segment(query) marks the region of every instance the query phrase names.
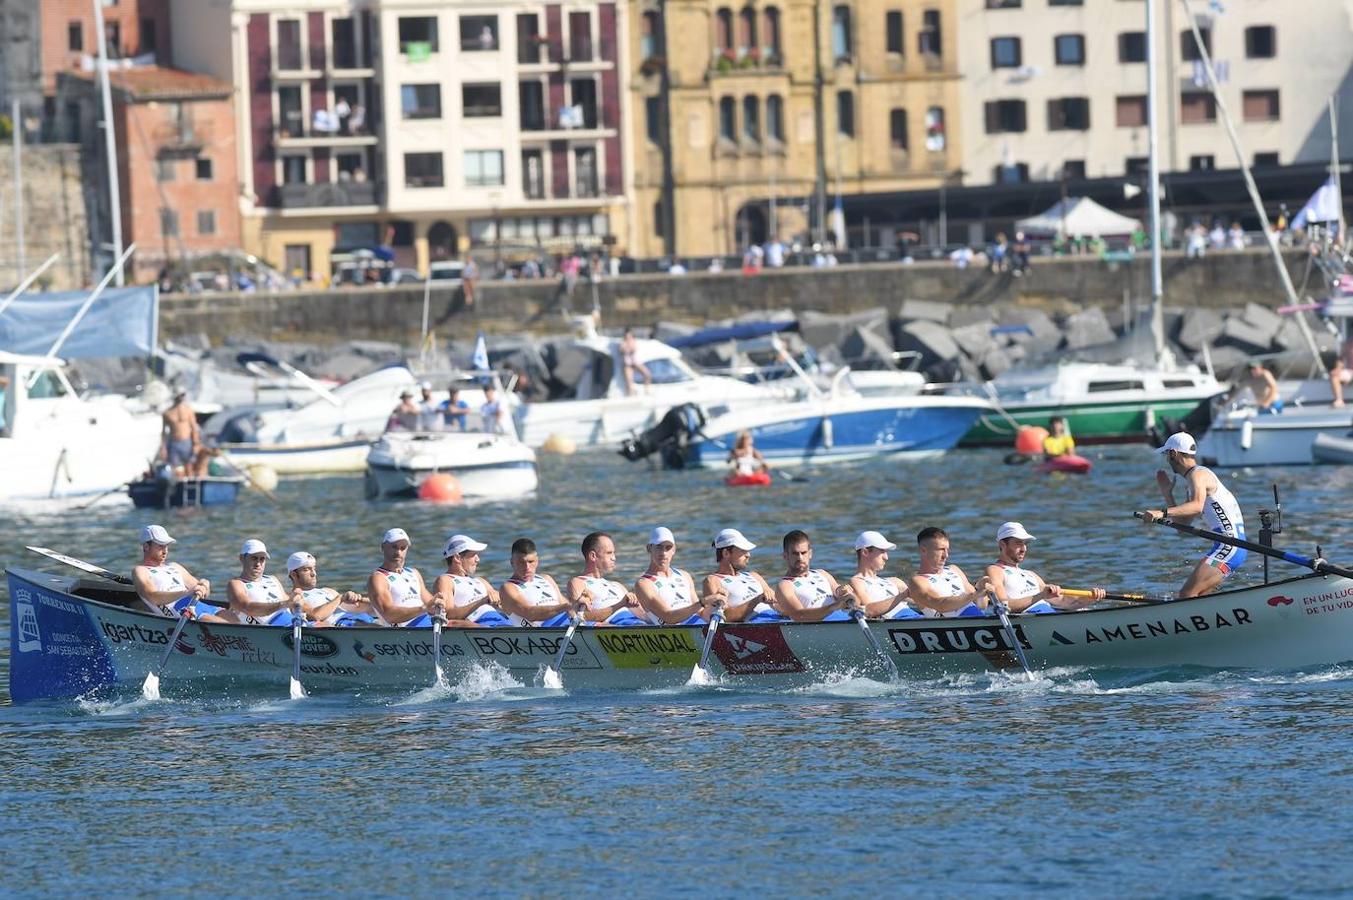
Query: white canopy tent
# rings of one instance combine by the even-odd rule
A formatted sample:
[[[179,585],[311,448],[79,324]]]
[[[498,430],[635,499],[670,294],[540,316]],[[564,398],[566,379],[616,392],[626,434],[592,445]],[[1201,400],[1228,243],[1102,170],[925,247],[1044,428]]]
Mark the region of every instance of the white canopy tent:
[[[1313,223],[1340,222],[1342,218],[1340,207],[1340,197],[1332,176],[1315,192],[1291,222],[1292,228],[1304,228]]]
[[[1042,213],[1016,222],[1017,228],[1028,233],[1040,235],[1054,235],[1060,233],[1070,236],[1094,237],[1099,236],[1126,236],[1142,227],[1139,221],[1116,213],[1085,197],[1074,197],[1061,201]]]

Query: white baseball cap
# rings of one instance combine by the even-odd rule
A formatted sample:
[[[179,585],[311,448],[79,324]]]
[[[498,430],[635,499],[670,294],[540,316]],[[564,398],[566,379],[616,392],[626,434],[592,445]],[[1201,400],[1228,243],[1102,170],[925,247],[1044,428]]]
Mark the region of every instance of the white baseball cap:
[[[288,574],[296,570],[303,567],[316,565],[316,558],[311,554],[304,551],[298,551],[291,554],[287,560],[287,568]]]
[[[1004,523],[998,528],[997,535],[998,541],[1010,538],[1015,538],[1026,541],[1032,541],[1036,538],[1028,532],[1021,523],[1012,521]]]
[[[142,543],[149,542],[167,546],[177,542],[166,530],[163,526],[156,524],[143,526],[140,533],[140,538]]]
[[[444,546],[443,557],[448,558],[467,551],[479,552],[487,548],[487,544],[479,542],[464,534],[453,534]]]
[[[404,529],[396,527],[388,529],[384,534],[382,538],[382,544],[392,544],[402,540],[407,542],[411,545],[411,540]]]
[[[888,550],[896,549],[897,545],[887,540],[879,531],[870,531],[860,532],[854,543],[854,550],[861,550],[869,548]]]
[[[251,538],[244,541],[241,547],[240,555],[245,556],[262,553],[265,557],[270,557],[265,544],[260,539]]]
[[[654,546],[665,542],[675,544],[675,539],[671,530],[664,526],[657,526],[651,530],[647,543],[648,546]]]
[[[422,381],[419,385],[420,390],[428,391],[432,391],[432,384],[428,381]]]
[[[1172,451],[1176,451],[1186,455],[1197,455],[1196,440],[1189,434],[1185,432],[1179,432],[1170,436],[1164,444],[1156,452],[1162,454]]]
[[[735,529],[729,528],[720,531],[713,540],[712,545],[717,549],[732,547],[748,551],[752,550],[757,546],[745,538],[741,532]]]

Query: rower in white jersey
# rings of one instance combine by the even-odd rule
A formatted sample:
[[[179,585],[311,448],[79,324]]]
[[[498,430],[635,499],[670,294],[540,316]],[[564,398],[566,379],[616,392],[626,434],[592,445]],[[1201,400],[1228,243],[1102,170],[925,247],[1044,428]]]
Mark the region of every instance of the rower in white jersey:
[[[854,544],[857,560],[857,570],[849,582],[860,602],[867,617],[888,619],[913,618],[921,616],[907,602],[909,588],[899,577],[883,575],[889,557],[889,551],[896,548],[896,544],[887,540],[879,531],[863,531],[856,539]]]
[[[476,575],[481,553],[488,545],[463,534],[453,534],[444,546],[443,555],[447,568],[435,581],[434,592],[449,599],[447,614],[453,618],[471,621],[480,626],[505,626],[511,623],[501,612],[499,594],[486,579]]]
[[[991,593],[1006,606],[1010,613],[1047,613],[1082,607],[1105,597],[1103,588],[1091,588],[1092,597],[1074,598],[1063,595],[1060,586],[1046,583],[1039,575],[1021,567],[1027,555],[1029,543],[1035,539],[1020,522],[1005,522],[997,530],[998,560],[986,568]]]
[[[539,558],[536,546],[529,538],[519,538],[511,544],[510,555],[512,576],[500,586],[500,600],[503,612],[507,615],[511,624],[518,627],[539,626],[553,627],[567,625],[575,605],[564,599],[554,579],[547,574],[538,572]]]
[[[1185,522],[1201,514],[1206,527],[1212,532],[1242,539],[1246,538],[1243,515],[1233,494],[1210,469],[1196,464],[1196,443],[1190,434],[1181,432],[1171,436],[1157,452],[1163,454],[1173,475],[1160,470],[1156,473],[1157,481],[1166,505],[1165,509],[1150,509],[1143,511],[1142,516],[1149,523],[1168,517]],[[1197,564],[1177,596],[1182,599],[1208,594],[1218,589],[1226,577],[1243,565],[1247,554],[1244,549],[1216,542],[1209,551]],[[1184,476],[1187,486],[1187,501],[1176,505],[1173,490],[1174,476]]]
[[[415,568],[406,566],[407,555],[411,542],[406,532],[400,528],[391,528],[384,533],[381,546],[383,560],[380,567],[373,571],[367,582],[367,594],[380,621],[388,625],[410,627],[431,627],[433,612],[445,611],[445,599],[428,591],[420,572]]]
[[[252,537],[243,542],[239,556],[241,567],[241,575],[231,579],[227,585],[227,603],[230,615],[241,624],[264,625],[292,625],[295,606],[290,594],[276,577],[264,573],[269,554],[263,541]]]
[[[833,576],[824,569],[812,569],[811,562],[813,553],[811,541],[807,533],[800,530],[792,530],[785,535],[782,542],[783,554],[786,564],[786,572],[775,587],[776,608],[789,619],[800,622],[837,621],[850,619],[847,609],[853,606],[856,600],[855,593],[849,584],[838,585]]]
[[[707,606],[702,618],[710,618],[714,605],[723,605],[723,618],[728,622],[781,621],[785,619],[773,608],[774,595],[764,578],[748,568],[751,551],[757,547],[734,528],[720,530],[712,542],[715,551],[716,571],[705,577],[702,587]]]
[[[584,561],[584,572],[570,579],[568,586],[569,597],[575,603],[585,603],[584,617],[587,621],[607,625],[640,625],[648,624],[635,613],[641,608],[638,597],[621,583],[606,578],[616,570],[616,553],[613,538],[604,532],[593,532],[586,535],[581,545],[581,550]]]
[[[316,557],[305,551],[297,551],[288,556],[287,565],[293,601],[304,609],[308,624],[319,626],[342,626],[371,623],[375,621],[369,601],[361,595],[353,591],[340,592],[331,588],[319,586]]]
[[[947,533],[942,529],[934,526],[922,529],[917,536],[920,564],[916,574],[909,579],[910,602],[927,617],[949,617],[984,614],[988,601],[986,595],[990,580],[984,575],[978,578],[976,584],[972,583],[958,567],[948,564],[950,543]]]
[[[226,620],[215,614],[219,609],[203,603],[210,594],[210,582],[206,579],[196,579],[182,564],[168,561],[170,547],[177,542],[162,525],[145,525],[140,531],[142,562],[131,570],[133,585],[142,601],[155,613],[176,618],[184,607],[191,607],[190,616],[208,621],[222,622]]]
[[[634,590],[642,608],[642,616],[653,625],[675,624],[694,624],[702,621],[703,604],[696,592],[694,581],[689,572],[676,568],[672,564],[676,551],[675,537],[669,528],[659,526],[652,529],[646,547],[650,556],[650,565],[636,582]]]

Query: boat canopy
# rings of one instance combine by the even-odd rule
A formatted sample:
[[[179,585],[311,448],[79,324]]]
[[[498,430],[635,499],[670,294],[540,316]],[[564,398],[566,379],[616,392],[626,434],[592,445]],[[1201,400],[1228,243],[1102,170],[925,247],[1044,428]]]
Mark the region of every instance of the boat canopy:
[[[155,285],[105,289],[60,346],[59,355],[68,360],[96,358],[147,357],[153,355],[156,338],[158,306],[158,292]],[[0,350],[33,356],[48,354],[89,297],[88,291],[28,293],[16,297],[0,316]]]

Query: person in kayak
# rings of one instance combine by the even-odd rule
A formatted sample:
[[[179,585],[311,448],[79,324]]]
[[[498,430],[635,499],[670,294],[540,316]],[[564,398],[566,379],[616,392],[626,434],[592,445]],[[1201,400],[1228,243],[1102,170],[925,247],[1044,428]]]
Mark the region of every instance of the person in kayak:
[[[539,558],[536,546],[529,538],[518,538],[510,547],[511,576],[500,587],[500,603],[511,624],[518,627],[539,626],[554,627],[568,624],[570,611],[577,605],[564,599],[555,580],[550,575],[538,572]]]
[[[463,534],[453,534],[444,547],[443,556],[446,563],[446,572],[438,576],[434,584],[434,593],[449,598],[447,613],[450,618],[469,620],[481,626],[505,626],[511,623],[501,612],[499,594],[486,579],[476,575],[481,553],[488,545]]]
[[[432,625],[432,614],[439,611],[445,613],[446,599],[428,591],[421,573],[415,568],[406,566],[407,554],[412,542],[403,528],[391,528],[384,533],[381,544],[382,563],[368,578],[366,593],[380,621],[385,625],[423,627]]]
[[[1035,539],[1020,522],[1004,522],[997,530],[998,560],[985,569],[992,594],[1005,605],[1011,613],[1046,613],[1079,608],[1104,598],[1106,592],[1101,588],[1092,588],[1093,597],[1081,599],[1063,596],[1060,586],[1046,583],[1039,575],[1022,567],[1030,543]]]
[[[920,564],[916,573],[908,580],[910,602],[927,617],[952,617],[984,614],[988,603],[986,595],[989,588],[989,579],[984,574],[973,584],[957,566],[948,563],[951,542],[945,530],[933,526],[922,529],[917,536]]]
[[[1155,477],[1167,508],[1143,510],[1141,517],[1148,522],[1157,522],[1166,517],[1185,522],[1200,514],[1206,526],[1212,532],[1240,539],[1246,538],[1242,512],[1233,494],[1210,469],[1199,465],[1196,460],[1196,442],[1188,433],[1180,432],[1171,436],[1157,452],[1164,455],[1172,474],[1159,469]],[[1212,593],[1220,587],[1225,578],[1243,565],[1247,555],[1245,549],[1217,542],[1196,565],[1177,596],[1182,599]],[[1187,501],[1176,505],[1173,489],[1175,479],[1183,475],[1187,486]]]
[[[1054,416],[1049,421],[1049,435],[1043,439],[1043,452],[1047,458],[1051,458],[1073,454],[1075,450],[1075,442],[1068,430],[1063,416]]]
[[[194,578],[182,564],[168,561],[170,547],[177,542],[161,524],[145,525],[141,530],[142,562],[132,569],[132,581],[139,597],[155,613],[176,618],[184,607],[192,607],[190,615],[201,620],[215,622],[230,621],[217,615],[220,608],[203,603],[211,593],[209,580]]]
[[[614,542],[609,533],[593,532],[585,536],[580,549],[584,560],[584,572],[570,579],[568,586],[569,597],[576,604],[585,604],[584,616],[587,621],[608,625],[642,625],[647,623],[635,614],[641,607],[638,597],[623,584],[606,578],[616,570],[616,554]]]
[[[909,588],[899,577],[882,575],[889,559],[889,551],[896,548],[896,544],[887,540],[879,531],[864,531],[856,538],[854,545],[857,561],[857,568],[849,583],[858,598],[867,617],[889,619],[912,618],[920,615],[907,604]]]
[[[227,604],[229,612],[240,624],[265,625],[292,625],[294,613],[300,610],[290,594],[276,577],[264,573],[270,556],[264,542],[256,538],[250,538],[243,542],[239,556],[241,572],[238,577],[230,579],[227,585]]]
[[[759,472],[767,472],[770,467],[762,455],[753,445],[753,438],[750,430],[742,430],[737,436],[734,447],[730,451],[727,460],[732,469],[732,475],[739,477],[750,476]]]
[[[703,617],[709,619],[715,605],[722,605],[724,619],[729,622],[786,621],[773,607],[773,593],[763,577],[749,568],[750,553],[757,546],[736,529],[728,528],[719,531],[712,542],[717,570],[703,579],[702,588],[707,607]]]
[[[305,551],[296,551],[289,555],[287,562],[288,575],[292,590],[293,601],[305,610],[307,623],[318,627],[372,624],[375,620],[370,604],[366,597],[354,591],[340,591],[319,585],[316,556]]]
[[[642,608],[641,616],[654,625],[693,623],[702,621],[701,614],[704,605],[696,592],[694,580],[688,571],[675,568],[672,564],[676,551],[675,539],[670,529],[659,525],[651,531],[646,547],[650,556],[649,566],[635,583],[634,591]]]
[[[775,587],[776,608],[783,614],[796,622],[841,621],[850,619],[847,609],[856,602],[855,592],[849,584],[838,584],[832,575],[824,569],[811,569],[813,550],[808,533],[796,529],[787,533],[781,542],[787,570]]]

